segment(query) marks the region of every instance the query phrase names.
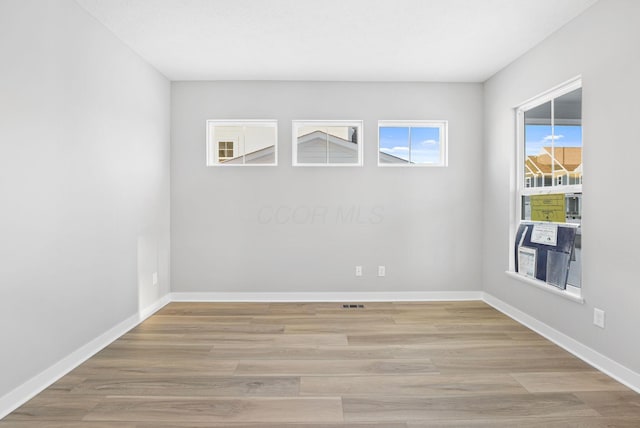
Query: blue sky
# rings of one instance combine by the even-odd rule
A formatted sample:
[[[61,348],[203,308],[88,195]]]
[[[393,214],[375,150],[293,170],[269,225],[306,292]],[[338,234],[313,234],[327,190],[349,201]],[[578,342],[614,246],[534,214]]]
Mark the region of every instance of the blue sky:
[[[411,127],[411,141],[409,142],[409,127],[379,127],[379,133],[380,151],[384,152],[409,161],[409,151],[411,151],[411,161],[415,163],[440,163],[440,142],[439,129],[431,127]]]
[[[553,140],[555,140],[555,147],[582,147],[582,126],[556,126],[553,135],[551,125],[526,125],[525,132],[525,139],[526,155],[536,155],[540,153],[542,147],[551,146]]]

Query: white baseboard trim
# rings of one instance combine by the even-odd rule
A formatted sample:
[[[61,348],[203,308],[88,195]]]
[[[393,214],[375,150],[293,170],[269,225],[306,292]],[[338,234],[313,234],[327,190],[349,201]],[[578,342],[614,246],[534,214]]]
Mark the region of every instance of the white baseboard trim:
[[[640,374],[635,372],[579,342],[567,335],[558,331],[527,314],[501,300],[485,292],[483,298],[486,303],[508,316],[531,329],[574,355],[604,373],[635,391],[640,393]]]
[[[50,367],[0,398],[0,420],[48,387],[114,341],[170,302],[170,296],[166,295],[153,304],[126,319],[81,347]]]
[[[430,301],[459,301],[482,300],[483,293],[478,291],[426,292],[397,291],[399,292],[268,292],[264,293],[258,292],[177,292],[171,293],[171,301],[176,302],[375,302]]]

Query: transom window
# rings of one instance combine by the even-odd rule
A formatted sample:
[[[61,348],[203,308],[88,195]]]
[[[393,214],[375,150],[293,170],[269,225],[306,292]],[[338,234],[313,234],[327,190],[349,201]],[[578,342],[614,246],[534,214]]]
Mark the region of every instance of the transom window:
[[[363,156],[362,151],[362,137],[363,121],[329,121],[315,120],[313,121],[293,121],[292,125],[293,135],[292,148],[293,166],[358,166],[362,165]]]
[[[277,120],[207,120],[207,166],[243,165],[277,165]]]
[[[447,166],[447,121],[421,120],[423,121],[378,121],[378,166]]]

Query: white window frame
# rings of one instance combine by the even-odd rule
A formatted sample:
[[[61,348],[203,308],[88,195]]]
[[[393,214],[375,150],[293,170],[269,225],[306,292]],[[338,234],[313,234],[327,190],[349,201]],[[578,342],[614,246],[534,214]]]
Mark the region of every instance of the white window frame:
[[[565,291],[553,286],[536,279],[527,278],[515,272],[514,240],[519,226],[522,221],[522,198],[525,196],[564,193],[582,193],[582,184],[572,185],[557,185],[538,187],[526,187],[525,172],[525,133],[524,116],[525,112],[575,90],[583,87],[581,76],[577,76],[537,96],[531,98],[515,108],[516,121],[517,146],[514,172],[516,185],[512,201],[513,205],[509,238],[509,269],[507,273],[512,277],[579,303],[584,303],[581,294],[581,288],[567,284]],[[571,226],[571,223],[561,223],[565,226]],[[552,185],[556,180],[552,178]],[[553,109],[551,115],[553,119]]]
[[[525,136],[524,117],[524,113],[531,109],[582,87],[582,78],[578,76],[539,95],[530,99],[516,108],[517,122],[516,179],[516,188],[518,192],[516,200],[519,205],[520,196],[525,196],[535,194],[570,193],[580,193],[582,190],[582,185],[572,185],[532,187],[526,189],[524,181],[525,173],[524,174],[525,152],[524,142]],[[521,214],[519,206],[515,217],[519,220]]]
[[[363,165],[363,136],[364,128],[362,120],[292,120],[292,166],[327,167],[350,167]],[[340,127],[355,127],[357,130],[357,162],[353,163],[306,163],[298,162],[298,129],[305,126]]]
[[[278,121],[274,119],[262,119],[258,120],[252,119],[242,119],[220,120],[211,119],[206,121],[206,165],[216,167],[264,167],[277,166],[278,162]],[[218,146],[212,131],[215,126],[226,126],[245,127],[249,126],[260,127],[270,127],[274,128],[275,135],[274,148],[274,163],[244,163],[233,164],[221,163],[217,161]],[[238,148],[234,147],[234,155],[236,150],[244,150],[244,143],[238,142]],[[243,157],[247,154],[243,153]]]
[[[448,167],[448,120],[378,120],[378,136],[377,165],[380,167]],[[440,139],[440,159],[438,163],[429,164],[427,163],[383,163],[380,162],[380,128],[385,127],[412,128],[438,128]]]

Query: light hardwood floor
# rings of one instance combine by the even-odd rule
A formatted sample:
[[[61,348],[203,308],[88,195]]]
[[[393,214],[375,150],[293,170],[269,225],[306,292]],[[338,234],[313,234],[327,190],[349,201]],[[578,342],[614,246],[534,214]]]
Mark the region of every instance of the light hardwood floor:
[[[431,302],[427,303],[365,303],[362,309],[343,309],[339,303],[266,304],[234,303],[171,303],[0,422],[0,428],[16,427],[69,428],[157,428],[168,427],[323,428],[356,427],[360,428],[495,427],[640,427],[640,396],[482,302]]]

